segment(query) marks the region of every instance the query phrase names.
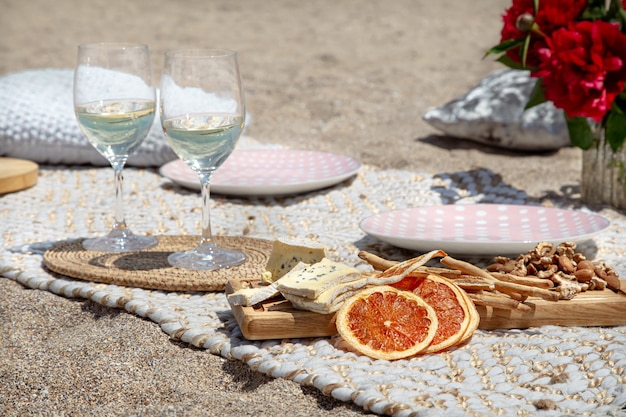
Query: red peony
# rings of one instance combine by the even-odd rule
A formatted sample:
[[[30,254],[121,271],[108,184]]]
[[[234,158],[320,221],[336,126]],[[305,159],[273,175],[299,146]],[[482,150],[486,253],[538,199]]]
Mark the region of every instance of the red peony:
[[[487,51],[486,55],[498,54],[500,63],[515,69],[530,70],[530,75],[538,80],[529,97],[527,108],[549,101],[564,112],[571,143],[585,150],[591,148],[597,141],[596,134],[603,131],[607,142],[615,152],[626,143],[626,0],[512,0],[512,4],[503,16],[504,25],[501,31],[501,42]]]
[[[541,0],[539,3],[539,9],[536,15],[534,11],[533,0],[513,0],[512,5],[503,16],[504,25],[501,32],[501,41],[524,38],[528,33],[520,30],[517,25],[518,18],[525,14],[534,16],[534,21],[541,33],[542,34],[533,33],[531,43],[527,55],[527,65],[534,68],[539,62],[539,49],[544,48],[546,45],[542,35],[550,36],[554,31],[563,27],[578,18],[587,5],[587,0]],[[514,62],[521,63],[520,54],[520,48],[515,48],[507,51],[507,54]]]
[[[545,98],[553,102],[557,108],[563,109],[568,117],[589,117],[599,122],[610,109],[615,98],[623,91],[626,78],[626,35],[622,34],[616,25],[601,21],[581,21],[570,23],[567,27],[556,30],[546,41],[547,46],[538,50],[540,62],[539,69],[531,72],[532,77],[543,78],[544,94]]]

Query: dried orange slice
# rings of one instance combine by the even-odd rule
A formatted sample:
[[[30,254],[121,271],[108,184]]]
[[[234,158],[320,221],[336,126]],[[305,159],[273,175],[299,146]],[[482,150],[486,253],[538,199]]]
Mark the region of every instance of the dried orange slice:
[[[448,279],[435,274],[418,274],[405,277],[399,284],[406,288],[410,282],[413,289],[408,288],[422,298],[435,310],[438,320],[438,329],[432,342],[422,353],[438,352],[459,343],[467,331],[473,318],[477,316],[467,303],[467,298],[463,295],[464,291]]]
[[[469,296],[464,290],[460,290],[461,293],[466,301],[466,305],[468,309],[468,314],[470,318],[470,321],[466,330],[457,344],[463,343],[469,339],[477,329],[480,323],[480,315],[474,303]]]
[[[413,356],[429,346],[435,335],[438,325],[436,311],[421,298],[411,292],[399,290],[389,286],[382,285],[364,289],[348,299],[336,315],[336,326],[339,334],[347,344],[357,351],[372,358],[379,359],[393,360]]]

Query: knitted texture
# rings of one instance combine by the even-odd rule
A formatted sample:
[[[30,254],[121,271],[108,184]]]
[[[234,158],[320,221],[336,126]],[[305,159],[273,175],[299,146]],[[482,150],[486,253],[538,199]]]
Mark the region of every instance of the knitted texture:
[[[392,362],[375,360],[351,352],[338,337],[307,339],[249,341],[244,338],[222,292],[168,292],[88,282],[50,273],[42,268],[42,254],[53,242],[82,238],[107,233],[112,215],[113,200],[101,190],[113,189],[111,169],[60,169],[43,167],[37,186],[0,198],[0,210],[3,214],[0,261],[0,275],[29,287],[68,297],[81,297],[155,321],[168,336],[223,357],[242,361],[258,372],[315,387],[323,393],[343,401],[350,401],[379,415],[408,416],[507,416],[616,415],[626,404],[626,326],[609,328],[545,326],[523,330],[477,331],[469,343],[446,352]],[[494,179],[495,174],[486,170],[431,175],[364,166],[354,180],[317,192],[281,198],[270,197],[247,199],[217,197],[211,200],[213,229],[218,235],[242,235],[265,239],[300,236],[314,239],[327,246],[329,258],[367,269],[357,255],[359,248],[374,252],[390,259],[405,259],[411,254],[364,235],[358,225],[360,220],[374,213],[413,206],[454,203],[461,194],[465,203],[533,203],[524,192]],[[126,180],[130,198],[126,198],[127,222],[136,233],[183,235],[199,233],[199,194],[179,188],[150,169],[128,169]],[[623,277],[626,273],[626,217],[608,208],[601,213],[613,222],[610,228],[579,248],[614,266]]]

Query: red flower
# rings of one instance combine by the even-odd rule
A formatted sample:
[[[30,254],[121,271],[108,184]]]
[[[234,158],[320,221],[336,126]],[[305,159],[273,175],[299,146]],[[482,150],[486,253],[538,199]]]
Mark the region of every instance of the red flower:
[[[536,15],[534,11],[533,0],[513,0],[512,5],[502,17],[504,24],[501,33],[501,42],[513,39],[518,39],[526,37],[527,33],[520,30],[517,26],[518,18],[522,15],[526,14],[534,16],[534,21],[543,35],[549,36],[556,30],[565,26],[578,18],[586,6],[588,0],[541,0],[539,3],[539,9]],[[538,50],[546,46],[545,42],[542,35],[534,33],[527,54],[527,65],[533,67],[539,63]],[[521,63],[519,47],[507,51],[507,54],[514,62]]]
[[[545,98],[553,102],[557,108],[563,109],[568,117],[591,117],[598,123],[610,109],[615,97],[623,91],[626,78],[626,35],[622,34],[617,26],[603,21],[583,21],[571,23],[568,27],[553,32],[551,38],[546,39],[548,48],[539,49],[540,63],[539,69],[530,73],[534,77],[543,78],[544,94]]]

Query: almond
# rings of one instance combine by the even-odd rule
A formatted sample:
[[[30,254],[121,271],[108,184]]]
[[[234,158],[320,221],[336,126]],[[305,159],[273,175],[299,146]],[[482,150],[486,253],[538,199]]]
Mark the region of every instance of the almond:
[[[608,274],[607,273],[602,267],[598,266],[596,266],[594,270],[594,271],[599,278],[606,280]]]
[[[587,260],[581,260],[577,265],[577,270],[590,270],[593,272],[594,268],[595,269],[593,264],[591,261]]]
[[[574,272],[574,277],[575,276],[578,282],[589,282],[592,278],[596,276],[594,270],[592,269],[578,269],[578,270]]]
[[[575,269],[571,259],[568,257],[564,255],[559,255],[558,260],[559,268],[564,272],[568,274],[574,273]]]
[[[619,277],[617,275],[608,273],[605,279],[607,283],[607,287],[611,289],[616,292],[620,290],[621,284]]]

